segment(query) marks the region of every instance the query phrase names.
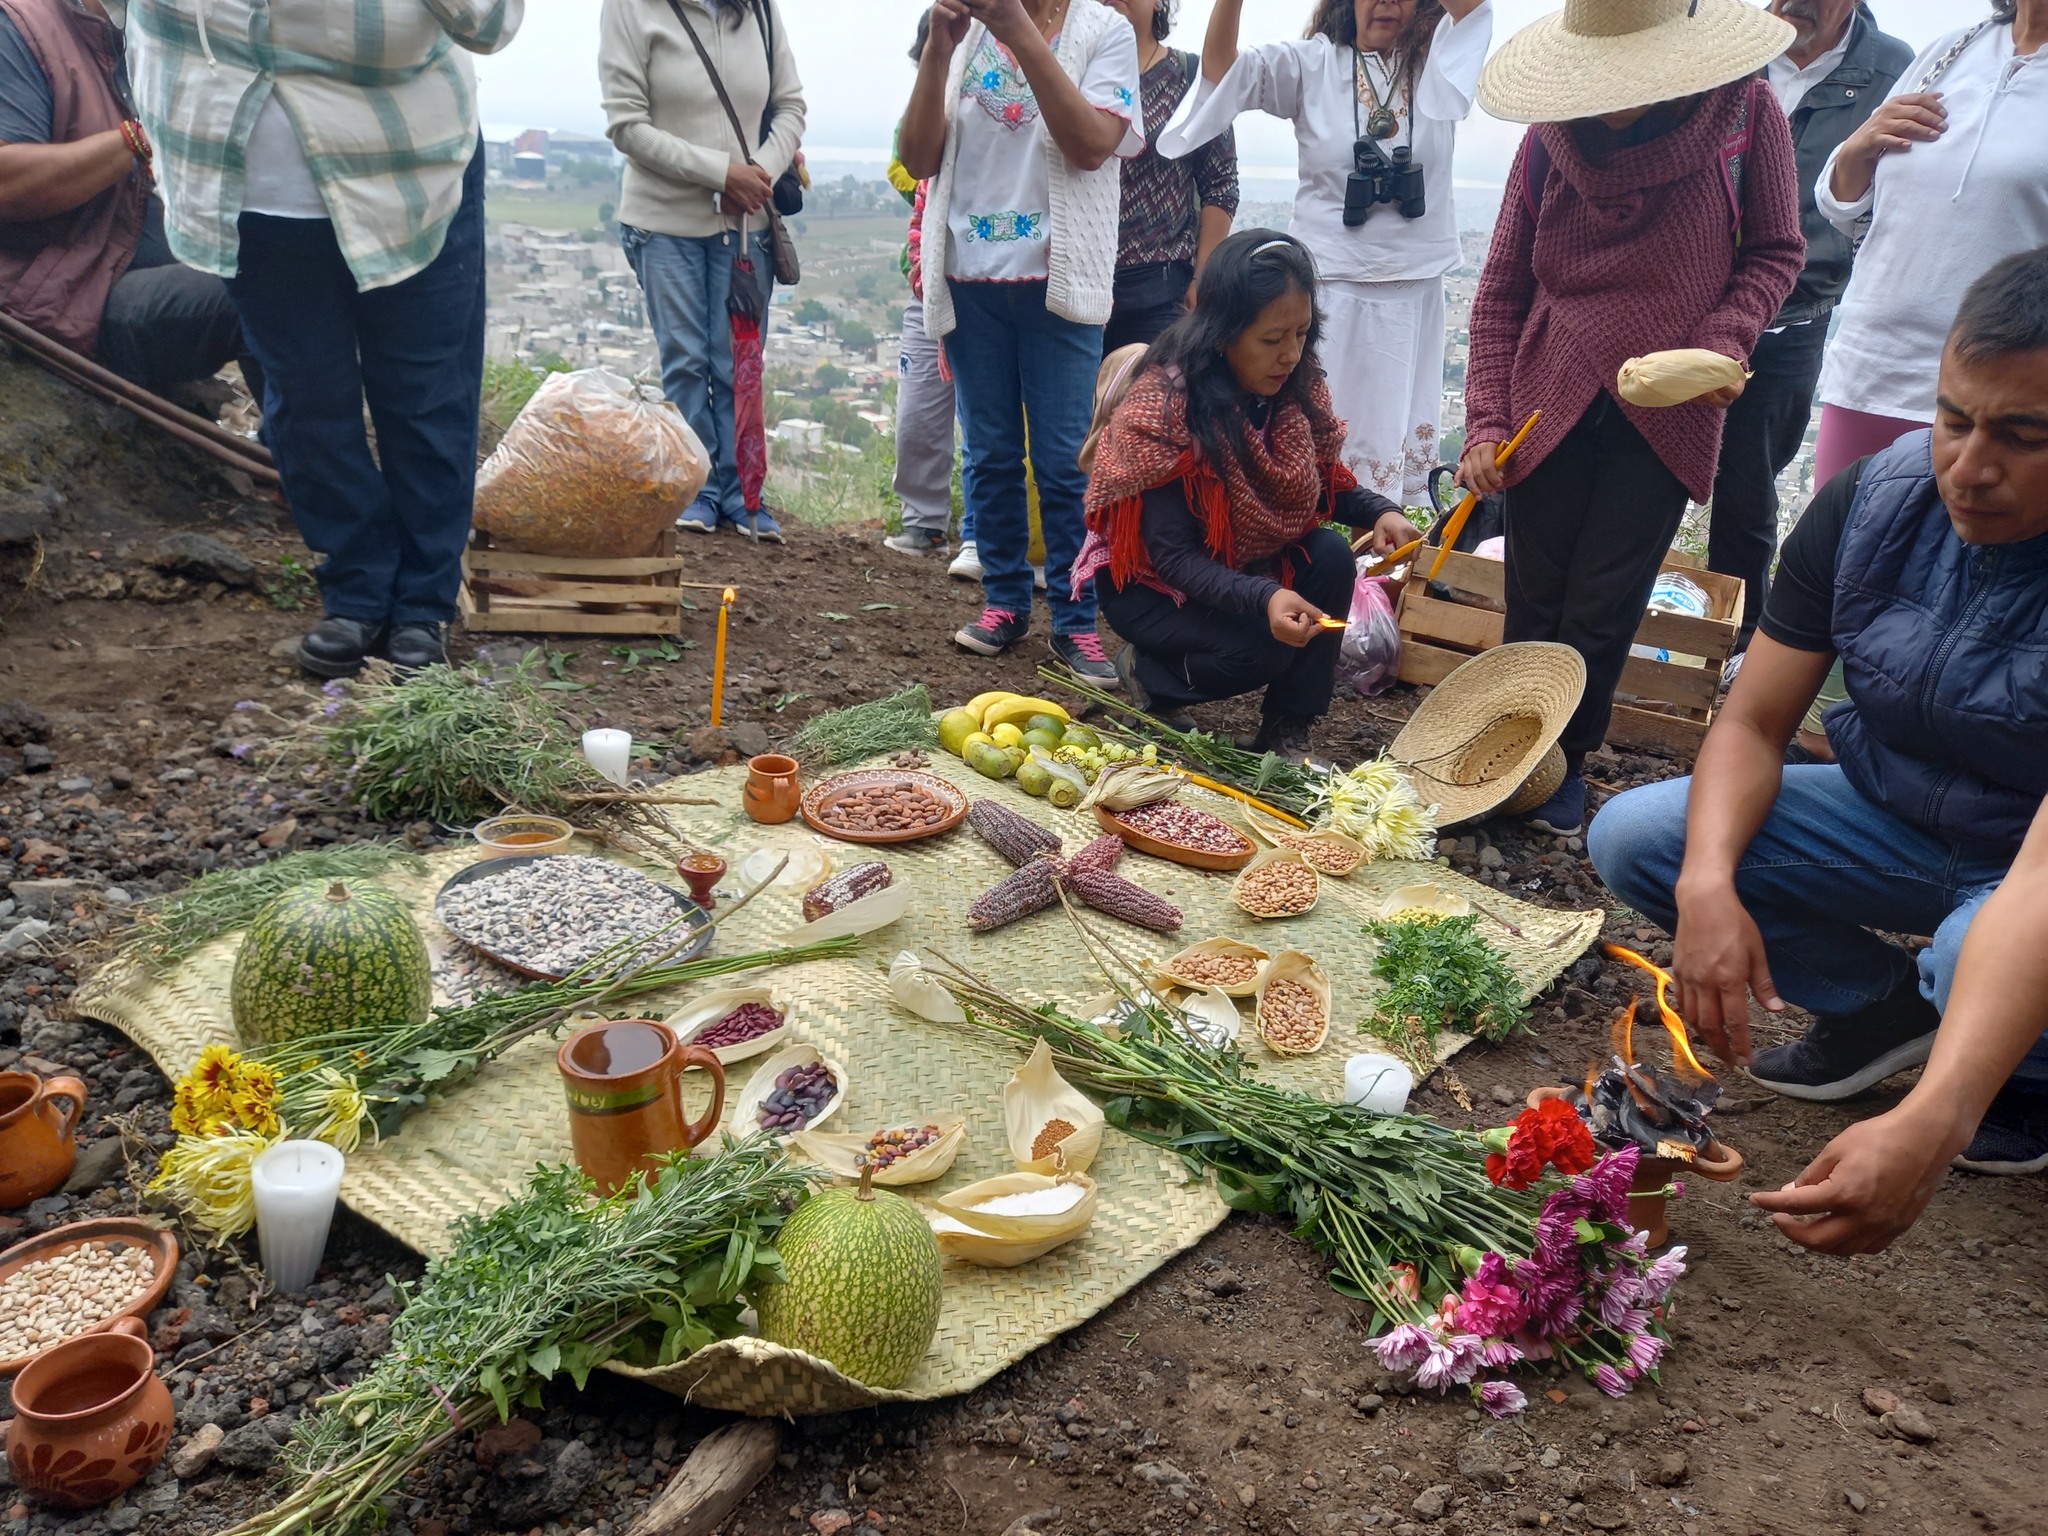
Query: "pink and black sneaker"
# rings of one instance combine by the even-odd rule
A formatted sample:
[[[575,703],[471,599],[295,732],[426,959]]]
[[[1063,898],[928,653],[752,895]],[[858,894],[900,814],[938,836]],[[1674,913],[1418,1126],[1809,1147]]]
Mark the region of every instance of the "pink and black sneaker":
[[[977,621],[960,629],[954,637],[956,644],[985,657],[998,657],[1011,645],[1023,639],[1029,631],[1029,618],[1004,609],[987,607]]]
[[[1054,635],[1050,647],[1053,657],[1082,680],[1098,686],[1115,688],[1120,681],[1115,665],[1107,658],[1103,644],[1097,632],[1090,631],[1069,635]]]

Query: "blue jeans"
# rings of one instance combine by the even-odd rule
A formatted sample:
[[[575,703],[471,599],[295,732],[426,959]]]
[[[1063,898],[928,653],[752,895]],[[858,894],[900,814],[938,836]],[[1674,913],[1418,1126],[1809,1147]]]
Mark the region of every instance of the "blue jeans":
[[[1102,329],[1056,317],[1045,306],[1046,282],[965,282],[949,279],[958,325],[945,344],[965,424],[963,494],[981,564],[987,605],[1028,618],[1033,608],[1029,515],[1024,471],[1028,414],[1030,456],[1040,495],[1041,523],[1047,554],[1048,599],[1056,635],[1095,633],[1096,605],[1091,583],[1078,599],[1069,594],[1070,572],[1084,539],[1083,502],[1087,479],[1076,462],[1091,419],[1094,376],[1100,364]]]
[[[326,612],[372,625],[446,622],[454,619],[473,507],[485,320],[483,157],[480,147],[465,175],[461,202],[439,255],[421,272],[390,286],[359,292],[328,221],[243,213],[239,221],[240,266],[228,285],[247,343],[264,373],[265,440],[275,457],[294,520],[308,547],[327,556],[316,570]],[[362,423],[366,401],[378,438],[373,457]]]
[[[1932,935],[1932,944],[1917,956],[1919,990],[1938,1008],[1945,1008],[1965,934],[1978,909],[2006,877],[2012,858],[1941,840],[1861,796],[1836,765],[1787,766],[1775,805],[1737,867],[1736,890],[1763,935],[1772,978],[1785,999],[1813,1012],[1849,1014],[1892,993],[1914,974],[1915,959],[1878,932]],[[1673,894],[1683,860],[1690,777],[1630,789],[1599,810],[1588,835],[1589,853],[1602,879],[1617,896],[1671,932],[1678,918]],[[2043,1036],[2014,1076],[2048,1087],[2048,1036]]]
[[[713,504],[722,520],[739,522],[746,513],[735,458],[734,371],[728,302],[739,241],[736,234],[687,238],[620,225],[620,243],[643,291],[650,324],[658,342],[664,396],[678,408],[703,443],[710,459],[710,476],[699,499]],[[749,234],[748,244],[762,295],[764,322],[773,286],[774,263],[769,234],[764,230]]]

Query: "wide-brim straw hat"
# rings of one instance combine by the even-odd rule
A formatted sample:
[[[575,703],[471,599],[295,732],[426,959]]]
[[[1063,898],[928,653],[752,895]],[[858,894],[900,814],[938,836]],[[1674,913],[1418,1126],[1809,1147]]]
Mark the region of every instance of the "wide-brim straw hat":
[[[1746,0],[1568,0],[1561,11],[1543,17],[1513,35],[1485,65],[1477,92],[1480,103],[1494,118],[1523,123],[1559,122],[1620,112],[1698,94],[1754,74],[1790,47],[1796,35],[1791,24]]]
[[[1438,805],[1438,825],[1445,827],[1480,818],[1513,801],[1535,776],[1562,778],[1563,758],[1552,751],[1583,695],[1586,679],[1585,662],[1572,647],[1547,641],[1498,645],[1464,663],[1437,684],[1393,742],[1389,754],[1407,768],[1420,799]],[[1556,789],[1553,781],[1542,798]]]

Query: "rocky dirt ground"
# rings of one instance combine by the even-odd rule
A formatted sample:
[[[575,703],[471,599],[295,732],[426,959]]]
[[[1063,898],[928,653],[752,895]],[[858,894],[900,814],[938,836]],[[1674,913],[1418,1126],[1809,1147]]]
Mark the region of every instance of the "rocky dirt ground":
[[[1732,1081],[1721,1133],[1750,1159],[1740,1185],[1693,1185],[1672,1219],[1693,1257],[1661,1386],[1610,1402],[1579,1379],[1537,1380],[1524,1419],[1485,1423],[1463,1402],[1404,1394],[1364,1353],[1361,1320],[1280,1224],[1241,1217],[1098,1317],[966,1399],[790,1424],[776,1469],[723,1528],[729,1536],[1286,1532],[1293,1536],[1474,1536],[1519,1528],[1722,1535],[2045,1530],[2041,1428],[2048,1411],[2048,1292],[2043,1181],[1952,1178],[1919,1228],[1887,1255],[1846,1262],[1807,1257],[1747,1212],[1744,1191],[1789,1179],[1832,1132],[1895,1099],[1903,1084],[1836,1108],[1781,1101]],[[0,1243],[85,1215],[137,1209],[136,1183],[169,1140],[167,1083],[139,1049],[65,1007],[125,907],[211,868],[323,842],[397,833],[431,845],[445,829],[367,825],[261,776],[257,703],[291,716],[310,694],[284,656],[307,619],[301,549],[269,508],[224,489],[168,496],[148,448],[111,420],[108,476],[42,464],[51,495],[0,453],[25,491],[0,511],[0,1065],[79,1072],[91,1084],[78,1173],[62,1193],[0,1218]],[[721,538],[692,544],[700,579],[739,584],[730,730],[704,732],[711,613],[693,612],[677,647],[543,641],[568,713],[662,743],[669,772],[782,737],[807,715],[923,679],[940,700],[1030,682],[1043,636],[999,664],[970,659],[946,643],[979,592],[879,548],[877,532],[797,529],[779,551]],[[388,1340],[395,1283],[419,1274],[419,1258],[345,1215],[309,1294],[268,1295],[241,1253],[190,1251],[153,1330],[179,1412],[172,1457],[112,1508],[72,1518],[34,1510],[0,1483],[0,1533],[128,1531],[203,1536],[256,1507],[278,1439],[311,1399],[363,1369]],[[612,1536],[623,1531],[716,1418],[609,1379],[443,1457],[393,1512],[400,1536]],[[1533,1006],[1533,1037],[1457,1060],[1477,1111],[1429,1090],[1418,1105],[1462,1126],[1505,1120],[1529,1084],[1574,1076],[1597,1054],[1631,979],[1590,957]],[[1585,908],[1604,899],[1579,844],[1486,824],[1446,843],[1453,866],[1535,902]],[[1403,691],[1340,706],[1323,740],[1339,756],[1387,741],[1414,700]],[[1676,772],[1672,764],[1622,756],[1594,762],[1603,787]],[[1623,911],[1608,932],[1667,958],[1663,938]]]

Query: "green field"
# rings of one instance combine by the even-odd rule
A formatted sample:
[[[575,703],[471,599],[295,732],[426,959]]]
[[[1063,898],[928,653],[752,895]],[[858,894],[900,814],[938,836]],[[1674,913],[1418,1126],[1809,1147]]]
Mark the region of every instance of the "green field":
[[[548,189],[491,190],[487,195],[486,218],[489,224],[521,224],[546,229],[560,229],[581,232],[600,226],[600,204],[616,203],[617,192],[600,187],[575,187],[558,190]]]

